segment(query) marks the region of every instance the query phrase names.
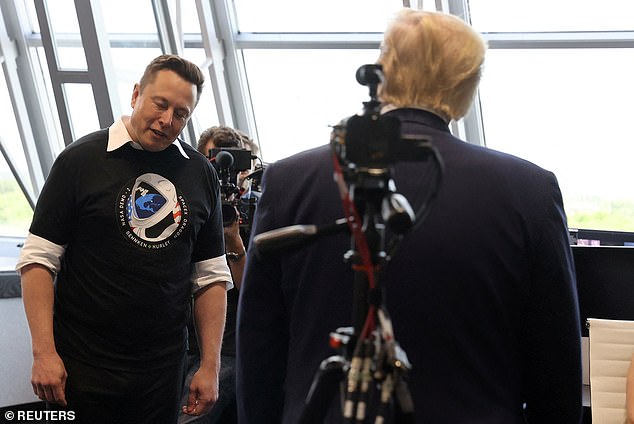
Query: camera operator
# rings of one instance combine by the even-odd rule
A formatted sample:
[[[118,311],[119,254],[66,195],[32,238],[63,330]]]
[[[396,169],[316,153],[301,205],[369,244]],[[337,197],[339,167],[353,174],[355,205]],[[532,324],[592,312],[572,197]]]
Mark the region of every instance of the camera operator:
[[[581,417],[581,386],[580,329],[575,278],[562,199],[555,175],[525,160],[460,140],[450,134],[449,121],[459,119],[468,111],[479,83],[486,49],[485,40],[460,18],[440,13],[403,9],[385,33],[378,62],[384,69],[384,79],[377,89],[383,115],[399,118],[402,136],[428,136],[444,161],[444,179],[426,221],[405,236],[381,277],[385,301],[393,323],[394,334],[413,366],[407,377],[417,423],[578,423]],[[250,248],[238,307],[237,350],[237,391],[240,423],[297,423],[312,383],[322,360],[334,354],[328,343],[329,333],[350,323],[353,309],[353,269],[342,257],[350,245],[350,234],[336,234],[286,253],[264,256]],[[272,230],[299,224],[327,225],[343,216],[330,146],[322,146],[270,164],[264,174],[262,195],[253,227],[253,236]],[[422,202],[421,188],[427,184],[432,163],[428,162],[400,162],[394,165],[394,183],[416,211]],[[325,422],[342,422],[339,397],[335,395]]]
[[[221,352],[221,367],[219,375],[219,399],[207,415],[199,416],[192,416],[180,413],[178,423],[221,423],[226,424],[237,423],[237,417],[235,393],[235,324],[239,290],[244,270],[248,231],[241,230],[240,219],[250,219],[240,208],[240,200],[247,204],[256,200],[260,194],[251,189],[251,179],[247,178],[253,167],[250,163],[249,169],[242,170],[230,174],[234,181],[221,181],[221,186],[236,187],[236,194],[225,193],[222,187],[224,232],[227,261],[231,272],[235,287],[227,292],[227,312]],[[244,132],[225,126],[213,126],[204,131],[199,138],[197,147],[198,151],[208,156],[213,149],[224,148],[246,149],[252,156],[257,154],[258,147]],[[187,363],[188,367],[185,384],[185,388],[199,366],[199,354],[194,325],[191,321],[188,327],[190,336]],[[187,399],[183,398],[183,406]]]

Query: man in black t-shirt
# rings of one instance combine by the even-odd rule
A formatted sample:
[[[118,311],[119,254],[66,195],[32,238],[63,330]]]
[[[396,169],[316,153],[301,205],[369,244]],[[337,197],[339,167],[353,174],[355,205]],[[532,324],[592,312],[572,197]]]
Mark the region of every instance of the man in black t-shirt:
[[[177,56],[163,55],[153,60],[132,92],[132,115],[119,118],[110,128],[99,130],[72,143],[58,156],[40,196],[28,236],[16,268],[21,272],[23,297],[33,343],[32,383],[35,394],[44,401],[57,403],[75,412],[77,423],[175,423],[179,407],[184,357],[188,300],[194,292],[202,365],[192,380],[185,412],[196,416],[208,412],[217,399],[221,341],[226,305],[225,291],[233,286],[225,259],[218,177],[204,156],[178,139],[200,97],[204,77],[197,66]]]

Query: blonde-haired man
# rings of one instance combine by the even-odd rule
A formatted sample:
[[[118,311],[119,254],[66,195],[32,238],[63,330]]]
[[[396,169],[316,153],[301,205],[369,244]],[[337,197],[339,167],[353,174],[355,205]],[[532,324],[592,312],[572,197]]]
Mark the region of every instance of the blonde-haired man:
[[[408,379],[416,423],[485,423],[489,424],[578,423],[581,417],[581,388],[580,329],[575,279],[561,194],[554,174],[524,160],[465,142],[451,135],[448,122],[462,117],[470,106],[480,77],[486,46],[481,37],[459,18],[439,13],[404,10],[386,31],[379,60],[386,77],[379,89],[383,115],[399,119],[402,135],[428,136],[444,160],[445,172],[438,196],[425,222],[406,236],[381,278],[386,304],[392,318],[395,335],[413,366]],[[321,361],[335,353],[327,344],[328,333],[351,322],[353,300],[353,271],[341,258],[350,246],[349,234],[326,237],[292,253],[264,259],[249,252],[238,312],[238,406],[241,424],[264,422],[297,423]],[[343,215],[329,150],[326,145],[270,165],[264,175],[263,189],[254,226],[254,234],[295,224],[330,224]],[[393,173],[396,186],[417,211],[425,197],[423,193],[432,162],[397,163]],[[325,422],[342,423],[339,397],[335,393]],[[368,415],[374,414],[378,402],[369,402]]]

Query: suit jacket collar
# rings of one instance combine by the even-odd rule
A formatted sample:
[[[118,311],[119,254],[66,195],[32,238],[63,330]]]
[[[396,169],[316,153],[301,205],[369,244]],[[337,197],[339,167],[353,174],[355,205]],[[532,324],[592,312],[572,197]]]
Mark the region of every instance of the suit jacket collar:
[[[403,123],[412,123],[424,125],[447,133],[450,133],[449,125],[439,116],[426,110],[413,108],[396,108],[398,109],[393,109],[385,113],[385,115],[395,116]]]

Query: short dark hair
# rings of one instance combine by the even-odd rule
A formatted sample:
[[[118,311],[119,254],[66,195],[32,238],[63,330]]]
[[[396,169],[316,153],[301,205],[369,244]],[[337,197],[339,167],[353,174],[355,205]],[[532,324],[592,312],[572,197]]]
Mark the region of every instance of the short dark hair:
[[[208,141],[212,140],[214,144],[217,148],[243,148],[251,151],[252,155],[257,155],[258,151],[258,147],[248,135],[241,131],[224,125],[210,127],[203,131],[198,140],[197,147],[200,152],[207,156],[208,152],[202,151],[205,147]]]
[[[195,85],[197,89],[196,100],[197,105],[201,95],[205,78],[199,67],[195,64],[177,55],[161,55],[152,60],[146,68],[140,81],[139,88],[142,93],[145,86],[153,81],[157,73],[162,70],[171,70],[187,81]]]

